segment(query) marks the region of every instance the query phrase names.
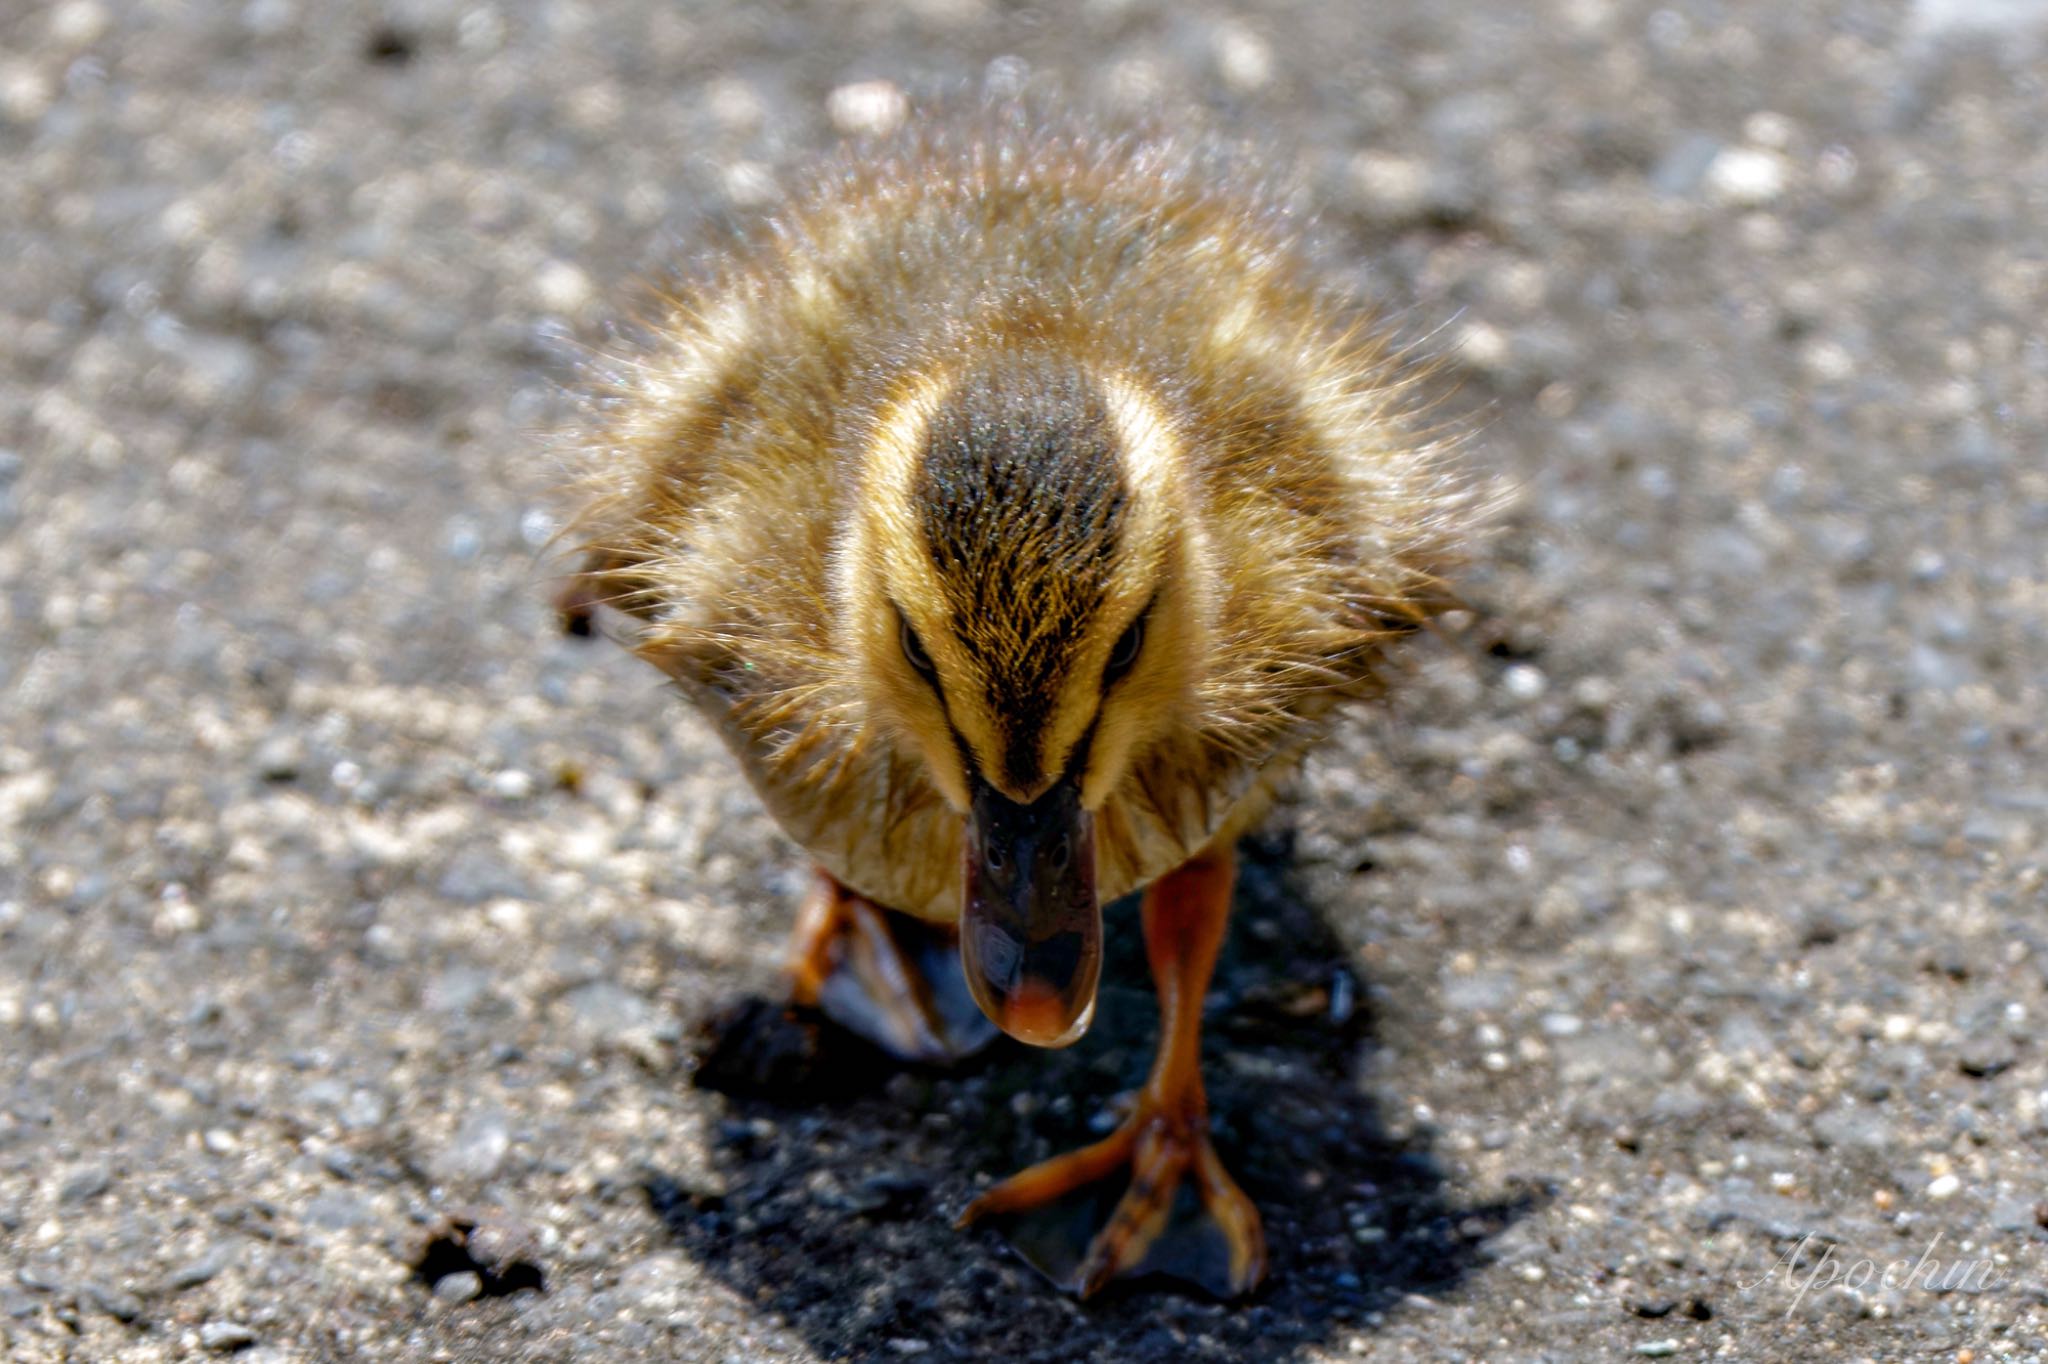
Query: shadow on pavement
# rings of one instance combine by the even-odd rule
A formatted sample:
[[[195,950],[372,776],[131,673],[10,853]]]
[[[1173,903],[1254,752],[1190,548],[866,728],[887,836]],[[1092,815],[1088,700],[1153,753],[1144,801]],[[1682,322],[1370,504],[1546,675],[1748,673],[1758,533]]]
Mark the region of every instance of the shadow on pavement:
[[[1114,1288],[1083,1306],[1060,1296],[989,1232],[951,1228],[977,1171],[997,1177],[1097,1137],[1114,1121],[1116,1100],[1144,1079],[1157,1022],[1132,899],[1109,911],[1109,954],[1096,1026],[1079,1046],[1049,1053],[1002,1042],[963,1072],[908,1071],[841,1031],[752,1000],[729,1014],[701,1060],[697,1083],[726,1091],[731,1107],[712,1156],[723,1190],[688,1189],[661,1172],[649,1172],[645,1191],[682,1246],[742,1297],[777,1316],[827,1358],[1070,1360],[1285,1359],[1308,1345],[1371,1330],[1370,1316],[1414,1292],[1438,1293],[1457,1285],[1496,1234],[1541,1198],[1536,1191],[1484,1207],[1453,1204],[1425,1135],[1393,1137],[1355,1075],[1372,1045],[1372,1021],[1337,938],[1290,888],[1286,844],[1267,841],[1242,848],[1235,918],[1209,1002],[1205,1055],[1217,1147],[1264,1214],[1273,1269],[1251,1303],[1229,1308],[1157,1283]]]

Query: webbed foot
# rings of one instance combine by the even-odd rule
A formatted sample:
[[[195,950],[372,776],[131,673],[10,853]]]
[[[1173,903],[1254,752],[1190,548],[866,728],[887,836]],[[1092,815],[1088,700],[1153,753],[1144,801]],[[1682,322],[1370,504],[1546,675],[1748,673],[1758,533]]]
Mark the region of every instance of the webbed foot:
[[[1024,1257],[1061,1289],[1085,1299],[1116,1279],[1159,1274],[1192,1282],[1222,1300],[1241,1296],[1261,1282],[1267,1259],[1260,1214],[1223,1166],[1206,1133],[1206,1115],[1167,1112],[1143,1100],[1138,1111],[1105,1140],[1029,1168],[978,1197],[961,1216],[960,1226],[989,1218]]]
[[[800,913],[790,952],[791,1002],[818,1009],[830,1020],[903,1060],[926,1064],[947,1064],[966,1059],[986,1047],[999,1033],[974,1002],[962,971],[956,937],[950,929],[880,908],[821,872]]]

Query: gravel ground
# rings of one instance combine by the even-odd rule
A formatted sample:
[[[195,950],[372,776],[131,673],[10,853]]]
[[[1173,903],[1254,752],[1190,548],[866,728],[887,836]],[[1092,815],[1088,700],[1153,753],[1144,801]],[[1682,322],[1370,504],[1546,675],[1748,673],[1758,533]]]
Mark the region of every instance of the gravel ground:
[[[2048,7],[2035,0],[1810,6],[1727,0],[1271,5],[1115,0],[1033,10],[972,0],[876,5],[61,0],[0,15],[0,1354],[10,1360],[808,1360],[821,1358],[2018,1360],[2048,1358],[2048,916],[2048,459]],[[1444,356],[1475,464],[1521,489],[1471,577],[1472,618],[1419,647],[1391,703],[1326,752],[1254,848],[1210,1029],[1220,1135],[1275,1234],[1274,1282],[1249,1309],[1152,1292],[1076,1307],[950,1215],[986,1180],[1098,1130],[1143,1072],[1152,1018],[1126,919],[1098,1033],[1054,1058],[1005,1049],[963,1075],[896,1073],[839,1037],[730,1007],[767,990],[804,873],[714,742],[637,663],[550,630],[546,430],[571,354],[695,226],[757,205],[794,161],[909,91],[1014,83],[1030,72],[1109,106],[1187,108],[1294,161],[1332,256]]]

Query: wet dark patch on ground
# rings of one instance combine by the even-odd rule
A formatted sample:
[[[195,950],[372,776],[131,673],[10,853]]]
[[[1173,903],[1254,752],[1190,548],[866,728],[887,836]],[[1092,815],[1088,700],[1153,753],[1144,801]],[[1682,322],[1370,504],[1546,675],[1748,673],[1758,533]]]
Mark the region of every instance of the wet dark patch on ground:
[[[685,1248],[741,1295],[780,1317],[829,1358],[868,1358],[924,1348],[942,1358],[1018,1360],[1280,1358],[1370,1320],[1407,1294],[1451,1289],[1484,1254],[1487,1240],[1537,1201],[1538,1193],[1476,1207],[1460,1202],[1432,1154],[1428,1134],[1394,1135],[1358,1074],[1374,1046],[1372,1020],[1338,939],[1289,885],[1287,845],[1270,841],[1245,847],[1233,923],[1208,1004],[1205,1058],[1217,1148],[1263,1213],[1273,1262],[1267,1283],[1249,1303],[1226,1307],[1155,1282],[1117,1286],[1083,1306],[1065,1299],[989,1232],[951,1228],[979,1173],[997,1177],[1104,1135],[1146,1073],[1157,1025],[1133,899],[1109,911],[1110,952],[1096,1025],[1081,1045],[1050,1053],[1003,1042],[965,1071],[907,1071],[832,1026],[753,1000],[728,1013],[702,1060],[698,1082],[725,1090],[731,1107],[714,1156],[723,1191],[691,1190],[659,1172],[648,1178],[649,1200]]]

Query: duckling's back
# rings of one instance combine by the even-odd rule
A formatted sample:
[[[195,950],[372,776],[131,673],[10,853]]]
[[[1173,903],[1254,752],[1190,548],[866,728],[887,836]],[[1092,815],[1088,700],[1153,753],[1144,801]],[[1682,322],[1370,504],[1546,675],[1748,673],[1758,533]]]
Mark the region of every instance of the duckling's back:
[[[1271,783],[1338,701],[1369,688],[1383,641],[1437,610],[1457,503],[1431,449],[1401,417],[1401,373],[1367,319],[1317,282],[1294,213],[1238,160],[1157,137],[1104,139],[1000,110],[916,125],[899,139],[846,152],[762,227],[661,296],[646,351],[610,372],[587,433],[586,501],[575,530],[587,557],[573,600],[622,610],[634,649],[672,674],[716,721],[782,825],[846,883],[893,907],[944,919],[956,912],[960,825],[913,763],[868,725],[835,614],[840,531],[889,406],[925,379],[1012,356],[1115,377],[1146,392],[1173,427],[1171,447],[1206,500],[1205,526],[1228,594],[1217,606],[1221,645],[1190,712],[1199,719],[1139,763],[1138,780],[1097,817],[1102,892],[1112,896],[1153,878],[1256,814]]]

